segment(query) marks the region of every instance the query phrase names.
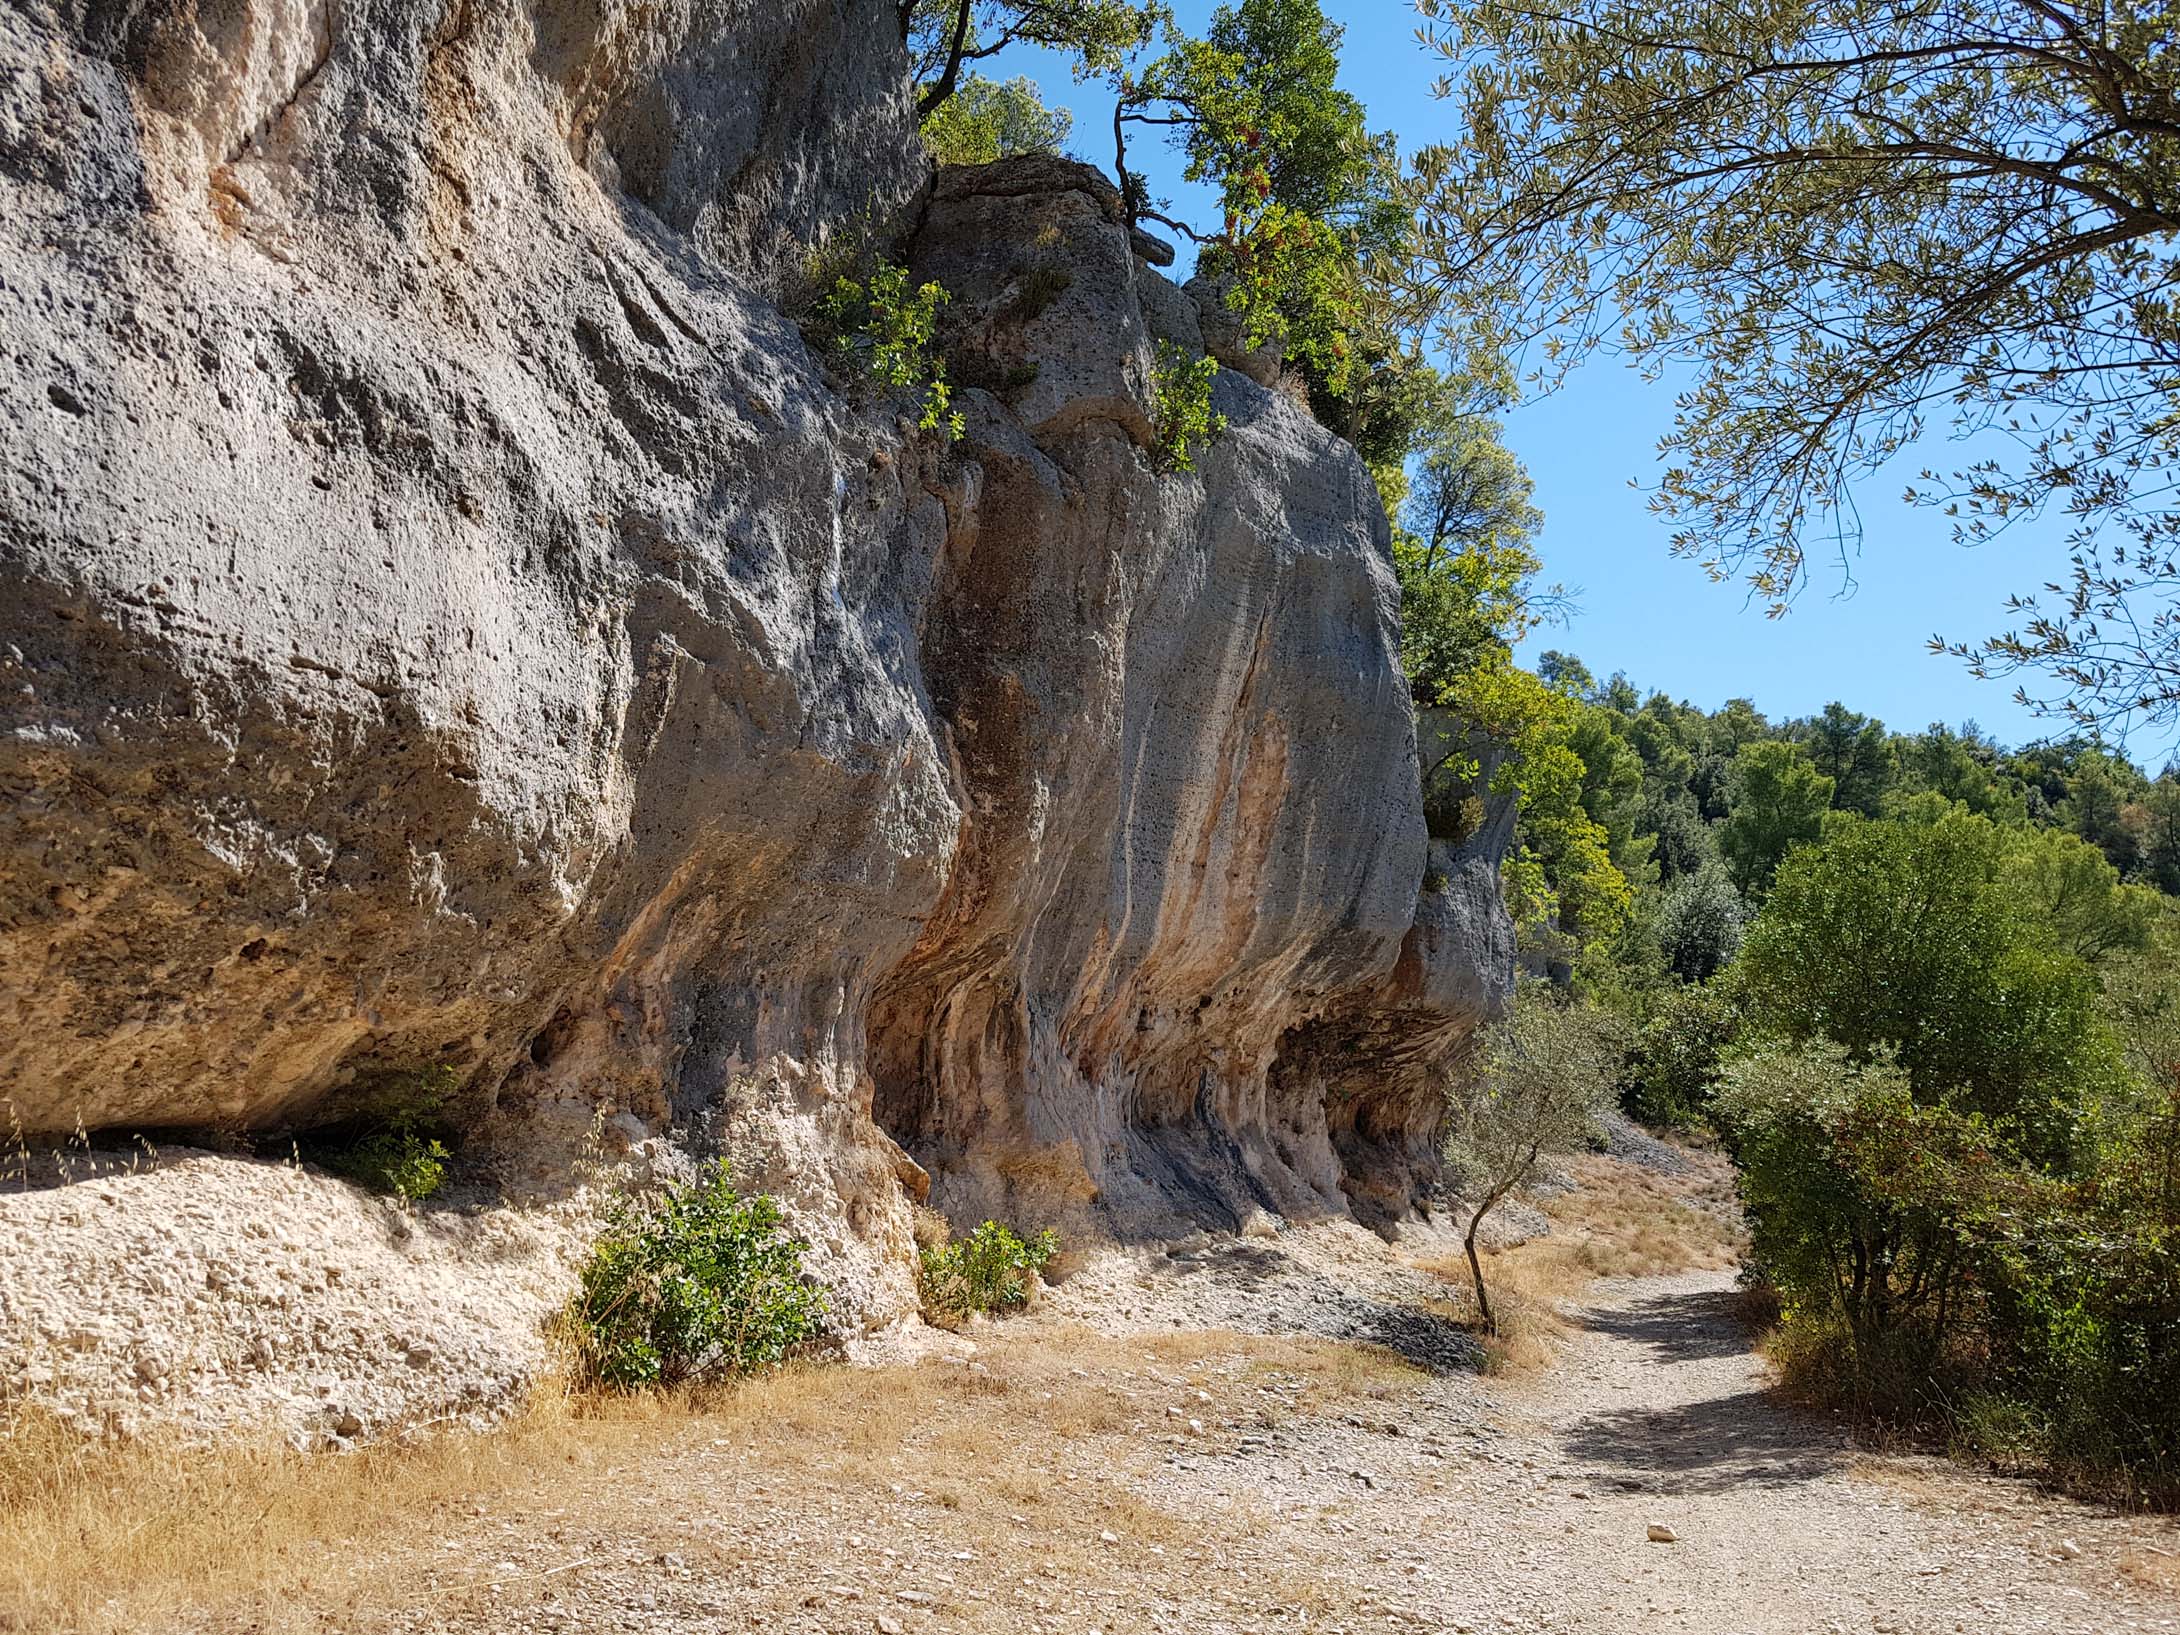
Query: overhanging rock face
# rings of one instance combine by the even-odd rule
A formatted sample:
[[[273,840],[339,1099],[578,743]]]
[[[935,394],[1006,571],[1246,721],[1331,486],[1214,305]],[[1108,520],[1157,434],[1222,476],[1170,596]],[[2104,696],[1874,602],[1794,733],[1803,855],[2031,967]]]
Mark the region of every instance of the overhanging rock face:
[[[938,1171],[940,1201],[959,1214],[1050,1212],[1053,1194],[1098,1198],[1109,1216],[1155,1231],[1181,1214],[1238,1220],[1254,1209],[1305,1215],[1344,1210],[1342,1163],[1329,1138],[1322,1077],[1278,1074],[1281,1043],[1312,1024],[1389,999],[1405,944],[1440,985],[1416,1035],[1420,1100],[1438,1106],[1423,1040],[1468,1031],[1497,1001],[1507,951],[1492,938],[1411,943],[1427,846],[1383,516],[1361,460],[1286,396],[1224,371],[1214,397],[1230,428],[1189,475],[1156,471],[1147,459],[1156,341],[1202,349],[1192,301],[1133,254],[1111,189],[1083,166],[1024,161],[942,175],[916,241],[916,270],[954,291],[955,352],[969,378],[1006,382],[1003,402],[979,399],[963,452],[976,468],[974,492],[958,504],[926,624],[923,669],[957,767],[966,820],[950,886],[910,957],[886,979],[872,1021],[879,1116]]]
[[[1324,1112],[1332,1077],[1374,1073],[1387,1127],[1429,1123],[1442,1059],[1506,994],[1510,960],[1487,859],[1454,919],[1419,898],[1427,851],[1382,514],[1362,465],[1287,398],[1228,371],[1216,391],[1232,430],[1188,475],[1152,468],[1154,340],[1198,341],[1192,300],[1140,260],[1094,172],[1034,159],[930,178],[918,155],[891,4],[168,4],[17,7],[0,39],[0,1092],[27,1133],[306,1130],[428,1068],[452,1069],[473,1147],[508,1197],[552,1196],[576,1136],[602,1114],[611,1142],[691,1130],[788,1202],[847,1318],[878,1322],[911,1304],[906,1199],[934,1179],[941,1205],[1154,1230],[1175,1221],[1341,1210],[1369,1153]],[[825,371],[782,309],[820,245],[872,233],[954,291],[948,338],[968,433],[948,447]]]

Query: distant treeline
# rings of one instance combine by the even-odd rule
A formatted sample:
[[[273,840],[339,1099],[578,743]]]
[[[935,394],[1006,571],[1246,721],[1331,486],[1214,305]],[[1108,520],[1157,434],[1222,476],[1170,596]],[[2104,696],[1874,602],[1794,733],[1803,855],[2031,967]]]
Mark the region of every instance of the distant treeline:
[[[1837,701],[1812,716],[1773,721],[1742,697],[1711,711],[1655,691],[1646,695],[1623,673],[1600,681],[1573,655],[1547,651],[1536,666],[1542,681],[1581,704],[1568,746],[1582,763],[1579,803],[1630,889],[1629,911],[1619,924],[1603,927],[1564,926],[1554,951],[1569,958],[1578,944],[1589,945],[1593,971],[1636,981],[1664,971],[1699,980],[1731,961],[1737,921],[1762,900],[1781,861],[1795,845],[1817,841],[1829,811],[1875,818],[1902,817],[1941,800],[2005,827],[2068,835],[2095,849],[2131,890],[2119,900],[2144,927],[2157,915],[2149,891],[2180,896],[2180,768],[2169,764],[2154,776],[2112,748],[2079,736],[2011,750],[1972,723],[1900,732]]]

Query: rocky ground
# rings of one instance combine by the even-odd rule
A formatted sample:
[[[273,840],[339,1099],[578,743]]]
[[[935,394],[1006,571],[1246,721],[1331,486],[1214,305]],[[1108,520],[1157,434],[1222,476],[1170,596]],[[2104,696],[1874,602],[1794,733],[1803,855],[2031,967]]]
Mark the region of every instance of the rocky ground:
[[[516,1452],[451,1484],[420,1479],[401,1516],[347,1537],[283,1535],[278,1583],[150,1613],[125,1593],[106,1602],[105,1622],[137,1628],[407,1632],[775,1631],[809,1635],[936,1635],[943,1631],[1191,1631],[1191,1635],[1691,1631],[1707,1634],[2108,1635],[2180,1628],[2180,1532],[1927,1459],[1858,1454],[1837,1430],[1766,1395],[1761,1364],[1729,1310],[1732,1273],[1714,1270],[1597,1284],[1555,1366],[1508,1379],[1477,1374],[1452,1289],[1404,1255],[1345,1225],[1094,1257],[1028,1317],[934,1340],[913,1361],[792,1373],[703,1404],[502,1431]]]
[[[372,1624],[402,1630],[1184,1630],[1214,1635],[1277,1631],[1701,1631],[1708,1635],[1802,1635],[1845,1630],[2105,1635],[2180,1628],[2180,1603],[2141,1576],[2180,1535],[1923,1461],[1857,1458],[1839,1435],[1767,1400],[1743,1333],[1726,1315],[1727,1276],[1639,1279],[1604,1291],[1563,1372],[1504,1390],[1466,1376],[1372,1379],[1327,1393],[1312,1367],[1286,1371],[1259,1352],[1094,1349],[1093,1393],[1116,1397],[1128,1423],[1041,1451],[1036,1464],[1059,1513],[965,1525],[958,1496],[916,1472],[918,1435],[903,1440],[902,1481],[845,1481],[823,1454],[808,1471],[750,1483],[738,1440],[682,1450],[651,1466],[631,1500],[572,1493],[547,1517],[477,1517],[418,1561],[411,1589]],[[988,1364],[993,1391],[1030,1390],[1079,1341],[1058,1327],[1035,1340],[1011,1340]]]

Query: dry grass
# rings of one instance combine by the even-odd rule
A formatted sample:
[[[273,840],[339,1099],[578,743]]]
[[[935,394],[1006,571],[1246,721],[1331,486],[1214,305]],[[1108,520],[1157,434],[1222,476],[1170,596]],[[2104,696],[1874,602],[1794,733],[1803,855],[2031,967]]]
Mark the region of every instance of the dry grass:
[[[1484,1338],[1487,1370],[1497,1373],[1522,1372],[1549,1364],[1571,1324],[1563,1308],[1602,1278],[1658,1276],[1688,1270],[1725,1268],[1738,1262],[1745,1241],[1734,1210],[1731,1168],[1718,1154],[1692,1152],[1690,1170],[1670,1176],[1610,1157],[1583,1156],[1566,1164],[1573,1187],[1540,1204],[1552,1224],[1551,1232],[1515,1245],[1483,1251],[1484,1274],[1499,1332]],[[1457,1253],[1424,1264],[1454,1287],[1446,1316],[1472,1324],[1478,1321],[1467,1260]]]
[[[1653,1276],[1688,1270],[1724,1268],[1738,1262],[1744,1241],[1733,1208],[1732,1178],[1716,1155],[1705,1154],[1687,1174],[1669,1176],[1617,1160],[1595,1156],[1576,1159],[1568,1167],[1575,1188],[1543,1203],[1553,1222],[1553,1233],[1512,1252],[1563,1257],[1571,1263],[1568,1275],[1595,1278]]]
[[[2180,1549],[2169,1549],[2152,1546],[2143,1546],[2123,1554],[2118,1564],[2120,1573],[2129,1581],[2141,1588],[2180,1596]]]
[[[1144,1552],[1206,1537],[1206,1518],[1168,1516],[1140,1498],[1127,1477],[1173,1425],[1165,1406],[1183,1397],[1212,1426],[1257,1424],[1413,1389],[1423,1377],[1391,1353],[1327,1342],[1204,1332],[1115,1340],[1075,1330],[986,1341],[976,1363],[866,1369],[810,1364],[728,1388],[629,1399],[539,1389],[516,1416],[492,1431],[424,1435],[343,1455],[300,1454],[273,1442],[191,1450],[149,1439],[130,1445],[92,1444],[49,1418],[18,1416],[0,1438],[0,1630],[58,1634],[174,1627],[186,1612],[247,1609],[252,1628],[317,1627],[311,1608],[353,1608],[416,1588],[383,1568],[385,1556],[464,1536],[485,1514],[594,1513],[617,1536],[629,1529],[628,1494],[700,1491],[729,1472],[737,1485],[774,1476],[884,1495],[906,1480],[946,1510],[960,1547],[1003,1557],[1033,1544],[1042,1563],[1093,1580],[1124,1565],[1095,1542],[1106,1528]],[[484,1553],[467,1580],[434,1557],[438,1594],[481,1592],[493,1558]],[[1088,1479],[1056,1479],[1056,1464],[1073,1454]],[[1245,1529],[1257,1524],[1240,1511],[1217,1525]],[[708,1477],[664,1471],[695,1460]],[[658,1548],[686,1547],[669,1531]]]
[[[534,1391],[518,1415],[491,1431],[419,1435],[342,1455],[306,1454],[270,1438],[201,1449],[151,1437],[124,1445],[93,1441],[40,1412],[18,1413],[0,1435],[0,1630],[127,1629],[185,1605],[273,1588],[309,1567],[316,1576],[401,1522],[430,1517],[543,1474],[593,1471],[613,1458],[632,1431],[658,1432],[701,1411],[694,1397],[580,1399],[553,1384]]]

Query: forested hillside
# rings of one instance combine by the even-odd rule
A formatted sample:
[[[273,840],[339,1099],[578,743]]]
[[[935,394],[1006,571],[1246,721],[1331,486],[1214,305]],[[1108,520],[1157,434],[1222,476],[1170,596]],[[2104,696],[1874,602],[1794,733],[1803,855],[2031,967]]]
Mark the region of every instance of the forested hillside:
[[[1524,1000],[1532,1040],[1544,1007],[1561,1054],[1590,1040],[1626,1109],[1651,1123],[1715,1131],[1735,1157],[1754,1238],[1748,1277],[1778,1313],[1773,1346],[1789,1386],[1888,1430],[1931,1431],[1977,1459],[2046,1470],[2098,1492],[2170,1502],[2180,1473],[2180,1288],[2173,1243],[2180,1176],[2180,773],[2150,775],[2119,752],[2084,737],[2009,750],[1971,726],[1897,733],[1837,702],[1815,716],[1771,721],[1747,698],[1705,711],[1548,651],[1533,678],[1495,658],[1504,697],[1524,701],[1503,775],[1526,796],[1507,882],[1537,990]],[[1498,1082],[1520,1083],[1505,1058],[1543,1068],[1518,1019],[1491,1046]]]
[[[1514,662],[1515,644],[1569,610],[1567,593],[1538,583],[1540,518],[1516,460],[1475,428],[1426,447],[1394,536],[1404,600],[1404,655],[1422,720],[1450,717],[1466,727],[1425,805],[1436,833],[1457,836],[1484,818],[1468,777],[1518,801],[1515,846],[1503,870],[1531,988],[1486,1043],[1477,1075],[1450,1088],[1458,1122],[1482,1112],[1531,1129],[1567,1090],[1569,1063],[1644,1121],[1716,1133],[1735,1157],[1754,1238],[1747,1279],[1776,1312],[1772,1345],[1790,1387],[1885,1430],[1937,1434],[1974,1458],[2049,1471],[2098,1492],[2170,1503],[2180,1491],[2180,1343],[2180,769],[2151,775],[2114,747],[2086,734],[2010,749],[1970,725],[1898,732],[1838,701],[1811,717],[1772,719],[1747,697],[1706,710],[1548,649],[1532,671]]]
[[[1548,650],[1537,667],[1541,679],[1573,700],[1569,747],[1582,764],[1577,801],[1590,835],[1627,884],[1625,914],[1587,924],[1531,922],[1537,947],[1580,956],[1584,977],[1603,986],[1648,990],[1670,979],[1701,981],[1731,961],[1742,923],[1763,900],[1789,849],[1821,838],[1828,813],[1920,822],[1954,806],[1993,822],[2022,860],[2024,893],[2062,918],[2097,904],[2097,926],[2073,933],[2082,952],[2100,954],[2142,947],[2180,883],[2180,769],[2169,765],[2154,777],[2114,748],[2078,736],[2010,750],[1971,723],[1900,732],[1837,701],[1813,716],[1769,719],[1751,698],[1736,698],[1713,710],[1641,689],[1623,673],[1599,681],[1571,654]],[[1560,886],[1567,853],[1555,829],[1523,836],[1548,885]]]

